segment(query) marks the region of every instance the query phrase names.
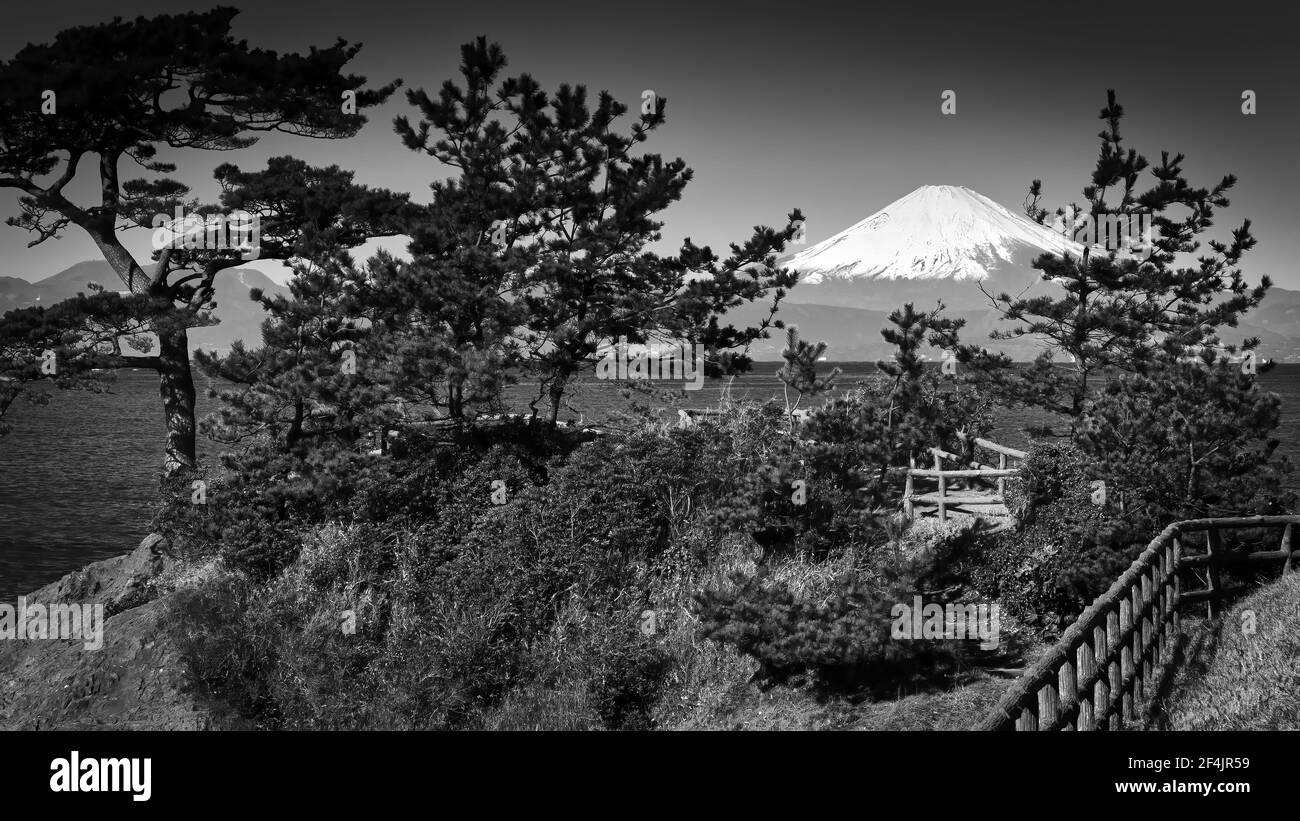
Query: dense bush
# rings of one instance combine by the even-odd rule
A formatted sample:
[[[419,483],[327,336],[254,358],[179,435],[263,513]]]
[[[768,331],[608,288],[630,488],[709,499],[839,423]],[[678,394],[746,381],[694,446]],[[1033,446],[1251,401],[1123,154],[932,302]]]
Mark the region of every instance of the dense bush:
[[[1285,512],[1295,503],[1282,481],[1290,466],[1275,454],[1279,404],[1277,396],[1260,391],[1254,374],[1206,349],[1200,357],[1150,367],[1149,373],[1124,375],[1108,382],[1089,402],[1070,443],[1038,443],[1009,489],[1009,504],[1019,520],[1016,530],[993,537],[973,577],[986,593],[999,596],[1008,609],[1028,622],[1056,628],[1070,621],[1114,580],[1166,524],[1181,518],[1216,515]]]
[[[1077,522],[1100,521],[1103,515],[1103,507],[1093,502],[1093,495],[1095,478],[1093,461],[1068,441],[1043,440],[1035,443],[1027,458],[1021,463],[1019,476],[1007,482],[1008,506],[1022,524],[1028,524],[1043,519],[1059,518],[1045,513],[1058,514],[1064,510],[1067,514],[1061,524],[1067,527]]]
[[[761,663],[755,679],[766,684],[784,684],[806,674],[819,688],[846,691],[875,687],[886,689],[895,682],[906,681],[920,673],[930,677],[941,670],[946,660],[942,643],[929,641],[901,642],[890,639],[892,598],[870,587],[856,574],[844,575],[825,602],[800,601],[783,583],[768,583],[761,571],[753,576],[737,575],[731,579],[733,588],[702,594],[698,609],[703,636],[732,646]]]
[[[1154,363],[1144,372],[1113,379],[1092,399],[1076,424],[1074,438],[1130,512],[1140,512],[1162,521],[1213,516],[1288,512],[1295,504],[1295,495],[1283,490],[1291,465],[1276,453],[1281,401],[1278,395],[1261,390],[1256,371],[1208,347],[1196,356]]]
[[[652,638],[636,628],[659,578],[689,572],[708,551],[708,533],[683,525],[699,515],[692,502],[708,495],[721,480],[718,437],[699,430],[673,430],[599,439],[540,463],[506,442],[478,452],[466,447],[432,448],[363,475],[335,517],[352,521],[342,527],[299,520],[284,529],[298,547],[273,574],[230,551],[219,552],[225,572],[183,602],[181,617],[191,637],[189,657],[201,680],[267,726],[314,727],[392,726],[469,727],[524,683],[560,677],[582,681],[596,713],[608,727],[645,727],[670,662]],[[340,630],[340,614],[351,611],[358,622],[355,634]],[[266,551],[274,541],[267,534],[251,543]],[[496,480],[504,482],[504,497],[493,495]],[[564,662],[545,656],[549,645]],[[200,533],[230,533],[229,526]]]
[[[313,526],[344,517],[356,486],[388,471],[389,465],[383,460],[343,448],[323,448],[299,454],[285,454],[258,443],[225,460],[223,465],[204,476],[186,475],[163,481],[161,500],[150,527],[180,545],[184,554],[197,558],[218,554],[228,567],[246,572],[261,580],[271,579],[291,563],[301,548],[300,534]]]
[[[731,646],[760,662],[754,679],[765,685],[808,682],[822,693],[887,695],[900,688],[944,681],[969,664],[978,651],[969,643],[917,638],[904,641],[892,637],[893,607],[900,603],[909,604],[924,590],[961,590],[950,570],[955,558],[969,551],[974,531],[969,529],[953,534],[938,534],[925,549],[912,554],[871,554],[818,586],[798,590],[763,568],[752,574],[735,573],[723,584],[703,591],[694,598],[702,635]]]
[[[817,446],[788,431],[785,412],[772,403],[764,406],[731,409],[734,417],[707,435],[722,435],[731,452],[717,477],[715,498],[705,512],[707,522],[714,528],[748,533],[761,551],[764,562],[802,552],[823,557],[833,550],[865,539],[878,530],[871,501],[860,493],[863,483],[853,471],[827,471],[825,461],[816,459]],[[727,429],[733,426],[742,436],[734,438]]]
[[[718,572],[718,556],[754,540],[773,514],[770,507],[751,520],[737,515],[736,498],[748,501],[749,482],[796,443],[777,408],[749,404],[689,428],[648,427],[622,435],[538,444],[521,435],[438,443],[408,437],[397,456],[346,461],[338,492],[321,501],[292,494],[292,478],[270,474],[212,483],[208,507],[195,511],[177,488],[170,526],[190,539],[192,554],[218,557],[220,572],[178,603],[188,660],[212,695],[232,704],[251,722],[272,727],[467,727],[488,725],[500,711],[563,689],[596,727],[653,728],[661,701],[692,674],[687,661],[705,643],[686,607]],[[956,657],[925,642],[888,642],[889,612],[876,624],[877,608],[903,594],[880,596],[893,555],[884,541],[840,525],[862,510],[848,491],[813,482],[810,497],[829,502],[823,542],[803,541],[807,562],[852,555],[852,574],[825,586],[819,605],[789,609],[786,622],[767,624],[751,649],[775,680],[802,665],[827,688],[858,692],[948,672]],[[710,618],[744,631],[744,607],[768,608],[792,591],[770,586],[744,586],[733,604],[716,600]],[[659,630],[642,631],[641,617],[648,609],[658,614]],[[728,647],[744,644],[719,632],[713,637]],[[341,629],[349,617],[356,631]]]
[[[972,580],[984,594],[998,597],[1005,609],[1026,623],[1054,629],[1065,626],[1112,583],[1160,529],[1157,523],[1138,514],[1121,514],[1111,494],[1102,497],[1095,478],[1096,464],[1070,443],[1038,442],[1023,465],[1021,475],[1008,485],[1009,505],[1018,518],[1015,528],[985,536],[972,572]]]

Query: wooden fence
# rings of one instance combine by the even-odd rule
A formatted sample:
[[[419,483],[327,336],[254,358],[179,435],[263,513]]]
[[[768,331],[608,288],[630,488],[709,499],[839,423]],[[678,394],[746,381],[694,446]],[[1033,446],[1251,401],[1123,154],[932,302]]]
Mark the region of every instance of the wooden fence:
[[[1118,729],[1138,720],[1138,708],[1145,704],[1148,718],[1159,686],[1174,667],[1182,616],[1188,607],[1203,605],[1211,618],[1220,616],[1227,601],[1256,586],[1251,583],[1224,586],[1222,576],[1225,569],[1281,564],[1283,573],[1291,570],[1295,562],[1291,536],[1300,516],[1281,516],[1202,519],[1174,523],[1157,536],[1127,570],[1079,616],[1050,651],[1014,683],[976,730],[1073,730]],[[1248,553],[1225,549],[1224,532],[1260,528],[1282,530],[1278,549]]]
[[[1007,478],[1017,475],[1020,469],[1011,466],[1011,460],[1023,461],[1029,454],[982,438],[975,438],[973,442],[977,457],[981,449],[995,454],[997,465],[992,465],[976,460],[966,462],[961,456],[936,448],[930,448],[934,466],[930,469],[917,468],[914,459],[907,471],[903,498],[904,510],[909,518],[913,517],[917,506],[936,506],[940,522],[946,521],[948,509],[998,505],[1005,505],[1005,483]],[[934,491],[917,492],[917,480],[938,482]],[[966,484],[961,493],[952,493],[952,481]],[[993,480],[995,489],[980,489],[976,484]],[[965,466],[954,469],[944,469],[945,460]]]

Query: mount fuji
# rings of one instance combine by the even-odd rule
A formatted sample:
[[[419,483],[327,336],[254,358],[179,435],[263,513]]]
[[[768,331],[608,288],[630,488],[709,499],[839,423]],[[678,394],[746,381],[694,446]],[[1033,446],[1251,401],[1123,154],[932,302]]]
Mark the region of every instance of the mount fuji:
[[[819,304],[888,311],[909,301],[925,306],[941,295],[947,307],[956,310],[984,308],[990,304],[979,286],[993,293],[1017,293],[1041,280],[1031,264],[1042,253],[1081,255],[1085,246],[1013,212],[981,194],[962,186],[923,186],[837,234],[778,262],[801,273],[799,285],[790,292],[790,303]]]
[[[1052,288],[1031,265],[1042,254],[1082,256],[1084,245],[1016,213],[976,191],[961,186],[927,185],[915,190],[830,238],[777,260],[777,265],[799,271],[799,282],[787,295],[777,316],[788,325],[798,325],[805,339],[827,341],[829,359],[840,361],[874,360],[891,353],[878,332],[886,325],[889,312],[910,301],[919,309],[931,309],[942,299],[947,316],[966,319],[962,340],[998,350],[1022,362],[1036,357],[1043,343],[1030,339],[991,341],[989,331],[1004,326],[986,294],[1024,295],[1049,293]],[[1259,335],[1265,354],[1286,361],[1300,360],[1300,293],[1274,287],[1258,310],[1247,315],[1238,328],[1223,328],[1223,339],[1235,343],[1246,337]],[[751,345],[750,355],[759,360],[779,359],[785,335],[776,333]],[[729,322],[752,324],[766,313],[766,304],[748,304],[728,313]]]

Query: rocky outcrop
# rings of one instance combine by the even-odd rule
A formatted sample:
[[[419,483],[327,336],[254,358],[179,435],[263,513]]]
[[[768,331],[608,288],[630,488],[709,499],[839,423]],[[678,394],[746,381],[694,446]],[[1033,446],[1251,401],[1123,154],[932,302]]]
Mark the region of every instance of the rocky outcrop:
[[[93,563],[29,594],[26,599],[31,602],[74,602],[103,604],[107,613],[111,615],[148,600],[150,583],[161,575],[173,560],[169,543],[160,534],[151,534],[131,553]]]
[[[171,590],[161,582],[174,563],[167,541],[153,533],[132,553],[92,564],[28,595],[28,604],[103,604],[102,647],[89,650],[83,640],[30,639],[0,640],[0,729],[141,729],[160,730],[203,729],[212,726],[211,713],[194,694],[180,650],[168,628]]]

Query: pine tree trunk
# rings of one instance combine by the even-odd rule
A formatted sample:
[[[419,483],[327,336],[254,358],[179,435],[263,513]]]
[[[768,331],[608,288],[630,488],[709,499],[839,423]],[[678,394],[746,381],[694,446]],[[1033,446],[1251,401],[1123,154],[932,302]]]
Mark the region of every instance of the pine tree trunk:
[[[558,418],[567,377],[557,376],[549,389],[550,410],[549,411],[549,422],[552,427],[558,425]]]
[[[303,435],[303,428],[305,417],[305,402],[301,399],[297,399],[294,404],[294,415],[286,434],[285,443],[284,448],[285,452],[292,452],[300,441]]]
[[[463,377],[455,377],[449,382],[447,394],[448,416],[454,419],[459,419],[463,417],[464,413],[464,402],[463,400],[464,390],[463,386],[465,381]]]
[[[196,392],[190,362],[187,330],[182,328],[159,336],[158,374],[166,428],[164,460],[164,473],[170,476],[182,471],[193,470],[197,465],[195,427]]]
[[[1088,393],[1088,385],[1089,369],[1081,367],[1075,389],[1071,398],[1072,414],[1073,418],[1078,419],[1082,413],[1086,402],[1089,398]]]
[[[164,456],[164,474],[169,476],[196,468],[195,425],[196,395],[191,367],[187,331],[185,327],[173,328],[165,322],[165,328],[154,327],[159,343],[157,366],[166,432]],[[121,244],[113,229],[112,216],[103,221],[88,225],[83,225],[130,293],[143,295],[151,290],[152,279]],[[165,262],[159,261],[160,269],[165,269]]]

